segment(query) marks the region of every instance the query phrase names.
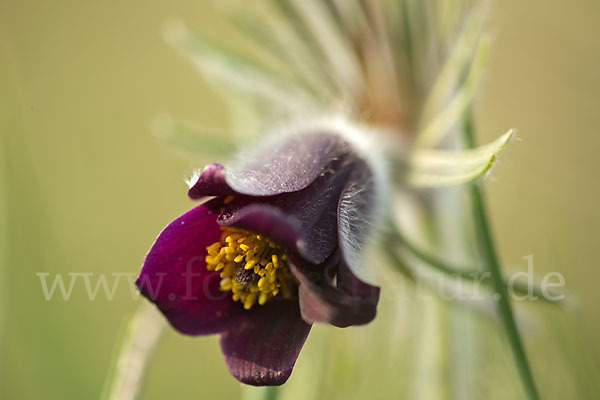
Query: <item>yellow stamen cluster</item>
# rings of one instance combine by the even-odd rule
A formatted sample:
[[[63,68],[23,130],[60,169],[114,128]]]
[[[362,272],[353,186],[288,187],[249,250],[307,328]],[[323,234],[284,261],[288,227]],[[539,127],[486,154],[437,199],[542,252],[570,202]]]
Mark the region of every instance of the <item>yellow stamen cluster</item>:
[[[245,230],[229,227],[222,227],[223,232],[219,241],[207,247],[206,265],[209,271],[220,271],[220,290],[232,292],[233,301],[240,301],[245,309],[249,309],[256,303],[262,305],[281,293],[284,298],[291,298],[290,286],[296,281],[287,264],[285,250],[279,245],[261,235]]]

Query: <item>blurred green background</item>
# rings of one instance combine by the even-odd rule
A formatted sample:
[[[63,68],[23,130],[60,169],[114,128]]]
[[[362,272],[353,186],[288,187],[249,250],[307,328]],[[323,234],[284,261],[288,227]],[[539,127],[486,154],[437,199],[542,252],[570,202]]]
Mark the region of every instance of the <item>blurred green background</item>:
[[[137,272],[146,252],[159,230],[172,219],[190,207],[182,177],[210,160],[183,158],[151,134],[150,125],[157,114],[167,113],[223,131],[227,126],[225,105],[196,74],[195,70],[162,40],[161,29],[170,17],[181,18],[191,26],[219,36],[221,21],[213,2],[182,0],[159,2],[0,0],[0,325],[0,399],[91,399],[99,397],[122,328],[137,306],[123,280],[112,302],[102,295],[90,302],[82,284],[76,284],[71,300],[45,300],[37,273],[91,272],[95,274]],[[539,303],[522,307],[524,338],[543,398],[592,398],[598,391],[600,348],[597,331],[600,327],[600,271],[597,255],[600,220],[599,170],[595,158],[599,146],[600,106],[600,2],[590,0],[568,2],[502,0],[493,3],[489,27],[494,39],[489,70],[477,103],[477,122],[481,141],[489,141],[514,126],[520,138],[505,152],[486,183],[497,241],[506,271],[526,270],[525,255],[535,255],[535,273],[563,272],[573,309],[563,310]],[[406,299],[399,305],[387,297],[382,303],[381,317],[369,327],[340,330],[318,326],[311,335],[286,390],[297,399],[319,392],[319,398],[386,398],[412,395],[417,398],[519,398],[521,389],[499,325],[480,313],[434,300],[418,304]],[[168,330],[157,352],[141,396],[145,399],[181,398],[186,399],[236,397],[241,387],[227,372],[215,337],[188,338]],[[427,350],[436,354],[428,365],[413,353]],[[437,315],[441,318],[414,318],[405,310],[413,308],[417,315]],[[450,345],[453,338],[464,340],[461,345]]]

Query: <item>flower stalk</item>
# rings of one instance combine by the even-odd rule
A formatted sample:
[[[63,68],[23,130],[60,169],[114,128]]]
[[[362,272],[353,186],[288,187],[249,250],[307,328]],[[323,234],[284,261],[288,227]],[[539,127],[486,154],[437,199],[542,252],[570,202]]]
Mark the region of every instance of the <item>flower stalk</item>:
[[[413,276],[414,272],[402,265],[404,265],[396,254],[392,249],[399,243],[409,252],[429,266],[445,275],[455,278],[470,281],[474,284],[482,283],[493,288],[494,284],[490,279],[481,279],[481,275],[483,271],[471,266],[469,267],[454,265],[421,248],[403,235],[395,225],[390,230],[389,237],[386,242],[387,243],[386,250],[390,250],[389,254],[391,259],[398,268],[403,268],[402,274]],[[548,299],[539,285],[532,285],[518,281],[513,282],[504,278],[504,283],[508,290],[513,290],[516,295],[525,296],[531,295],[541,301],[560,306],[564,305],[564,300],[554,300],[558,293],[552,293],[553,299]]]
[[[242,386],[241,400],[277,400],[280,396],[280,388],[276,386],[267,386],[261,387],[247,386]]]
[[[132,317],[122,338],[115,362],[113,366],[113,370],[109,373],[101,399],[106,400],[133,400],[137,399],[145,377],[148,366],[164,330],[165,324],[154,308],[144,302]]]
[[[506,333],[527,398],[531,400],[538,400],[539,396],[534,379],[517,327],[516,322],[509,298],[507,289],[504,283],[500,266],[487,216],[483,193],[477,183],[470,183],[469,189],[472,205],[473,217],[481,260],[486,269],[490,272],[495,292],[499,295],[498,302],[498,311]],[[472,116],[469,112],[465,120],[464,135],[464,141],[467,148],[474,148],[474,137]]]
[[[271,387],[266,387],[263,394],[263,399],[266,400],[277,400],[279,396],[278,397],[279,392],[279,388],[274,386],[269,386]]]

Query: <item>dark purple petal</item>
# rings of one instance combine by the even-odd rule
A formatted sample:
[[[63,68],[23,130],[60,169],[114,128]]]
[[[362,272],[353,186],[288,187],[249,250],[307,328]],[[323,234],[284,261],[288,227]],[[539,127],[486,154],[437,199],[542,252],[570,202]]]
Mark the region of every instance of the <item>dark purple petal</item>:
[[[225,212],[220,215],[217,220],[218,223],[225,226],[233,226],[259,233],[276,240],[278,244],[282,245],[288,248],[298,249],[301,253],[308,252],[306,245],[301,238],[301,227],[299,221],[293,217],[286,214],[274,207],[267,204],[251,204],[233,212]]]
[[[280,385],[286,382],[290,375],[296,360],[310,330],[311,326],[305,323],[300,315],[297,301],[273,301],[261,306],[255,306],[244,315],[233,328],[221,334],[220,342],[227,366],[234,377],[244,383],[257,386],[268,386]]]
[[[188,196],[193,199],[200,199],[207,196],[225,196],[235,194],[234,190],[230,188],[225,179],[225,169],[222,165],[214,163],[206,166],[199,176],[195,184],[188,190]]]
[[[255,151],[244,155],[244,162],[225,170],[221,166],[214,164],[209,166],[203,171],[195,185],[189,191],[190,197],[197,199],[206,196],[221,196],[234,193],[256,197],[262,197],[294,192],[304,189],[312,183],[332,161],[341,158],[349,153],[349,145],[337,135],[323,132],[292,136],[282,136],[266,142]]]
[[[218,223],[224,225],[230,225],[264,234],[281,244],[300,253],[302,257],[316,264],[322,263],[334,250],[338,245],[338,234],[337,230],[338,222],[337,212],[341,194],[346,185],[349,175],[353,172],[354,158],[348,158],[341,160],[336,160],[330,164],[328,169],[320,174],[316,180],[306,188],[297,192],[262,198],[243,197],[233,201],[218,218]]]
[[[234,303],[230,294],[219,291],[220,276],[218,272],[207,271],[205,261],[206,247],[220,239],[221,230],[216,221],[217,214],[204,205],[200,205],[171,222],[160,234],[147,255],[141,272],[136,284],[143,295],[156,304],[174,328],[183,333],[191,335],[218,333],[231,326],[243,311],[239,304]]]
[[[289,262],[291,270],[300,282],[299,289],[299,299],[302,316],[304,320],[310,323],[315,322],[325,322],[340,327],[365,324],[374,319],[379,298],[379,288],[368,284],[360,280],[352,273],[343,260],[339,258],[338,254],[334,254],[325,264],[317,267],[307,262],[294,254],[289,254]],[[337,268],[337,285],[332,281]]]

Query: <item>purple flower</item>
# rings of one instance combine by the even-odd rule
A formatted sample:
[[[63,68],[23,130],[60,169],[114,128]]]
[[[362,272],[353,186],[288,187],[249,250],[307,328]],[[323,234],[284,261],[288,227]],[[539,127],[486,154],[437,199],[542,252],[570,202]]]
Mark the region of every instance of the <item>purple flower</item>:
[[[221,346],[229,370],[241,382],[253,385],[281,385],[287,380],[313,322],[325,322],[340,327],[369,323],[375,316],[380,290],[355,276],[359,251],[368,235],[376,203],[374,171],[343,137],[327,131],[279,138],[244,156],[245,161],[230,169],[217,164],[209,165],[202,171],[188,193],[191,198],[205,202],[171,222],[160,234],[147,255],[137,284],[142,294],[155,303],[175,329],[189,335],[219,334]]]

